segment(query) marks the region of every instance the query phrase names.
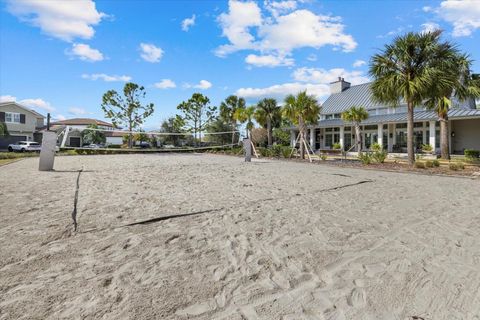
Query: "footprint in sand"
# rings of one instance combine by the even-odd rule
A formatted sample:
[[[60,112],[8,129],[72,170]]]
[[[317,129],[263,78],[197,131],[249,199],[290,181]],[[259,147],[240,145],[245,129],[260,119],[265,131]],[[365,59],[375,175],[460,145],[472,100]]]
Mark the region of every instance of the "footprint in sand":
[[[354,288],[351,293],[348,299],[348,304],[353,307],[361,307],[365,306],[366,302],[366,294],[363,288]]]

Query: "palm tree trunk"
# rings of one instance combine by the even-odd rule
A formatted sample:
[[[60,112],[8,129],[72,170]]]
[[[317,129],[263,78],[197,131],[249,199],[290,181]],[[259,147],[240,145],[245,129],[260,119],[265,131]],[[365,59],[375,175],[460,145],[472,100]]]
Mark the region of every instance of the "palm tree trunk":
[[[300,143],[300,147],[301,159],[305,159],[305,127],[303,121],[303,120],[300,116],[299,118],[299,128],[300,140],[299,138]]]
[[[267,118],[267,131],[268,143],[268,147],[272,146],[272,132],[271,119],[269,118]]]
[[[413,166],[415,161],[415,156],[413,140],[414,132],[414,106],[413,104],[410,100],[407,105],[408,110],[407,111],[407,147],[408,159],[409,165]]]
[[[359,123],[355,123],[355,132],[357,148],[358,155],[360,156],[362,152],[362,147],[361,134],[360,127]]]
[[[449,160],[450,158],[449,145],[448,124],[448,119],[446,115],[445,116],[439,115],[440,127],[440,140],[441,154],[441,158]],[[432,147],[435,148],[435,146]]]

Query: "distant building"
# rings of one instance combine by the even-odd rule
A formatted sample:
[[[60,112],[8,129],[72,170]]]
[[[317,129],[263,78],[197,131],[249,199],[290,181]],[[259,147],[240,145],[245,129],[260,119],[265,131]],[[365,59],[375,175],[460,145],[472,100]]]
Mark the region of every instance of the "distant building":
[[[40,131],[44,124],[45,117],[39,113],[31,109],[16,102],[0,102],[0,122],[5,122],[10,137],[0,137],[0,149],[7,149],[8,145],[20,141],[34,141],[41,142],[42,136]]]
[[[342,78],[330,84],[331,94],[322,106],[320,118],[317,124],[309,127],[308,138],[313,149],[331,149],[335,143],[339,143],[345,150],[349,150],[355,143],[354,129],[349,123],[345,123],[341,118],[341,113],[349,109],[353,106],[364,106],[369,113],[369,118],[362,122],[362,139],[363,149],[369,149],[372,144],[378,143],[390,152],[406,153],[407,143],[407,107],[404,103],[395,108],[378,103],[373,100],[373,94],[370,87],[372,83],[368,83],[352,86]],[[449,123],[450,151],[454,153],[463,153],[464,149],[473,149],[480,150],[480,110],[476,108],[474,99],[461,103],[453,99],[453,106],[448,113]],[[420,149],[422,144],[430,144],[438,153],[440,146],[440,130],[437,113],[420,106],[414,109],[414,144],[416,149]],[[297,131],[291,130],[291,145],[295,143]]]
[[[58,143],[61,145],[64,141],[64,146],[69,147],[79,147],[83,146],[82,133],[87,127],[94,124],[98,126],[98,128],[106,131],[102,131],[105,135],[107,144],[115,144],[122,145],[122,138],[123,134],[112,131],[117,129],[110,123],[100,120],[88,118],[74,118],[53,122],[52,121],[50,129],[58,132]],[[64,137],[65,129],[69,129],[66,139]]]

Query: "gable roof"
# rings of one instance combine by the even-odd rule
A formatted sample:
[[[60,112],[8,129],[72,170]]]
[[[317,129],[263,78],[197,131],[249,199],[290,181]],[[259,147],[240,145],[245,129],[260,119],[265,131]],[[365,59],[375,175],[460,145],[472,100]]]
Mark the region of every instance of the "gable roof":
[[[114,127],[113,124],[100,120],[88,118],[71,118],[73,119],[69,119],[53,122],[52,121],[51,125],[89,125],[94,124],[107,127]]]
[[[349,87],[342,92],[333,94],[329,96],[322,106],[321,114],[332,114],[341,113],[349,109],[353,106],[362,106],[368,110],[380,108],[387,108],[388,106],[374,101],[371,86],[372,82],[362,84]],[[453,108],[474,109],[475,105],[473,99],[461,102],[454,98],[452,98]],[[401,102],[399,106],[406,106],[405,102]]]
[[[30,112],[34,114],[37,117],[45,118],[46,117],[32,109],[29,108],[14,101],[8,101],[6,102],[0,102],[0,108],[4,106],[11,105],[15,105],[15,106],[20,108],[28,112]]]

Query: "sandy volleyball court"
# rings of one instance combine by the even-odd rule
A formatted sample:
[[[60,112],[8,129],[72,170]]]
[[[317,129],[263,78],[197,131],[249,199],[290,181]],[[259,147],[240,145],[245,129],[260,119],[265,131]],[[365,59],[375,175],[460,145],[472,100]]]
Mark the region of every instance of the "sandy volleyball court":
[[[278,161],[244,163],[241,158],[209,155],[171,155],[135,155],[56,157],[56,172],[37,172],[38,159],[26,159],[0,168],[0,319],[343,319],[480,319],[480,180],[380,172]],[[78,233],[72,233],[71,218],[78,170],[83,168],[79,181],[78,212]]]

